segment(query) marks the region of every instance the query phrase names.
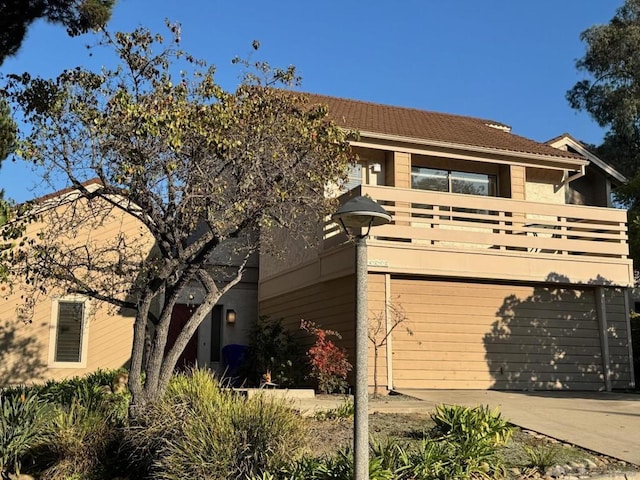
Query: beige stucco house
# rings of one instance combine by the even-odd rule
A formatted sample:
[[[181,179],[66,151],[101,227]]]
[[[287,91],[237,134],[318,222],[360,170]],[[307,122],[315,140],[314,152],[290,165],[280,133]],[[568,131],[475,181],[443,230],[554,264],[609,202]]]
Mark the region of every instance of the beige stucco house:
[[[390,305],[399,305],[406,314],[407,323],[393,331],[379,364],[378,384],[393,388],[608,390],[633,386],[628,289],[633,284],[632,263],[628,256],[626,213],[611,204],[611,189],[625,179],[567,134],[543,144],[512,134],[509,127],[499,122],[315,95],[310,95],[311,101],[326,104],[334,120],[343,127],[360,131],[360,138],[352,143],[359,160],[342,201],[356,195],[367,195],[380,203],[393,217],[391,224],[373,228],[368,242],[368,310],[371,318],[388,318]],[[315,247],[288,244],[286,260],[260,257],[259,303],[261,314],[282,318],[295,329],[301,317],[341,332],[348,348],[354,343],[354,248],[336,224],[328,220]]]

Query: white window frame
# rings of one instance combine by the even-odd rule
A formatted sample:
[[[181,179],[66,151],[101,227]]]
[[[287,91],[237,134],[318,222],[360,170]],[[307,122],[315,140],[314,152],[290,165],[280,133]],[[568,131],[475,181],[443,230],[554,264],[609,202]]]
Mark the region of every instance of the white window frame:
[[[89,333],[90,303],[86,296],[78,295],[65,295],[67,296],[52,297],[51,316],[49,341],[48,362],[48,368],[86,368],[87,364]],[[58,327],[59,302],[70,302],[83,303],[82,336],[80,351],[80,361],[76,362],[59,362],[55,361]]]

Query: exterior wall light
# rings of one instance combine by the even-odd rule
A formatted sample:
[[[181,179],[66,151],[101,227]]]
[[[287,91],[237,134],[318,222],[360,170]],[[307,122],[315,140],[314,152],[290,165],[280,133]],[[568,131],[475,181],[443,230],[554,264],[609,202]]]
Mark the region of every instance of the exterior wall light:
[[[227,324],[234,325],[236,322],[236,314],[235,310],[231,309],[228,309],[226,312],[226,320]]]

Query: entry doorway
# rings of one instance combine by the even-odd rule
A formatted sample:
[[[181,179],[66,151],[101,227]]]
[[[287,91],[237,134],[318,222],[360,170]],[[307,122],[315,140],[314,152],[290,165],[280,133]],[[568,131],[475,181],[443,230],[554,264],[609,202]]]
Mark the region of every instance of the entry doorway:
[[[168,351],[175,343],[176,339],[197,307],[197,305],[177,304],[173,308],[165,352]],[[198,330],[189,341],[180,356],[176,365],[176,370],[181,371],[185,371],[186,369],[195,367],[197,360]]]
[[[221,361],[222,337],[222,321],[223,309],[222,305],[215,305],[211,313],[211,328],[209,365],[212,370],[217,370]]]

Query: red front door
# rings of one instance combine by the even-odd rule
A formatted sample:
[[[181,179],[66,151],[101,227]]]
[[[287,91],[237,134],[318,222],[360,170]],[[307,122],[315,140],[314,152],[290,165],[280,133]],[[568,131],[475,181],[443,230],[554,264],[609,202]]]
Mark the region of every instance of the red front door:
[[[174,344],[177,337],[197,307],[196,305],[176,304],[173,309],[167,342],[166,350],[170,349]],[[183,370],[196,366],[197,355],[198,331],[196,332],[190,340],[181,354],[176,365],[176,370]]]

